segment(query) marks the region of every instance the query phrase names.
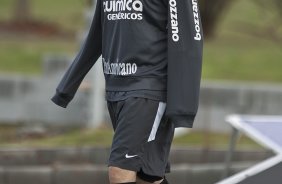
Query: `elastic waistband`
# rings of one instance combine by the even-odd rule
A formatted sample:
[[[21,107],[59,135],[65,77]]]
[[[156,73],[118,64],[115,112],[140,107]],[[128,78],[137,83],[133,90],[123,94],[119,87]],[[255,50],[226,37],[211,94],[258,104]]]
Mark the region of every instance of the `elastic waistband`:
[[[136,77],[132,78],[122,77],[112,77],[110,78],[106,78],[106,90],[109,91],[128,91],[145,89],[146,90],[166,90],[167,88],[167,82],[166,78],[146,78]]]

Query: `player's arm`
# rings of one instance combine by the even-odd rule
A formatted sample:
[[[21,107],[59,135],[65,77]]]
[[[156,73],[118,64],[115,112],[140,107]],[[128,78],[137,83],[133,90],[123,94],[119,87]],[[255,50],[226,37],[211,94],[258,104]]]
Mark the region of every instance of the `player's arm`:
[[[198,109],[199,94],[201,74],[202,62],[203,40],[202,27],[201,25],[199,8],[197,0],[169,0],[168,27],[168,94],[166,115],[171,118],[176,127],[192,127],[193,125],[194,119]]]
[[[56,104],[62,107],[66,108],[68,104],[73,98],[76,92],[85,76],[95,63],[100,56],[102,51],[102,45],[101,10],[101,2],[102,1],[98,0],[97,3],[95,12],[88,35],[80,51],[64,75],[57,88],[56,93],[51,100]]]

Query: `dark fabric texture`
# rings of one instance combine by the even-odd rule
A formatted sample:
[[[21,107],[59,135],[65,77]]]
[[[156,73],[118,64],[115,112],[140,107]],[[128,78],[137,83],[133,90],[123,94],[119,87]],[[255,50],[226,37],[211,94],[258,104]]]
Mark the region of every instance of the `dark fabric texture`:
[[[95,63],[100,56],[102,52],[102,47],[101,49],[102,42],[102,38],[101,15],[101,1],[99,0],[97,4],[94,17],[92,21],[91,26],[87,38],[84,42],[78,54],[64,75],[58,86],[56,90],[56,94],[51,99],[54,103],[62,107],[66,108],[68,104],[73,98],[85,76]]]
[[[166,112],[167,116],[171,118],[173,123],[178,127],[186,127],[191,128],[193,124],[193,119],[191,117],[196,115],[198,109],[200,84],[201,75],[202,59],[203,39],[202,28],[200,20],[200,14],[198,5],[196,0],[181,0],[177,1],[169,0],[176,3],[171,3],[170,14],[176,7],[177,9],[179,36],[179,41],[172,40],[173,36],[174,18],[172,14],[169,21],[168,41],[168,75],[167,98],[167,110]],[[195,35],[201,36],[201,40],[197,39]],[[200,29],[200,32],[197,34],[196,28]]]
[[[166,102],[166,91],[161,91],[143,90],[136,90],[132,91],[106,91],[106,100],[109,101],[119,101],[124,100],[128,98],[133,97],[147,98],[152,100],[163,101],[161,102]]]
[[[72,100],[73,96],[64,95],[64,94],[57,92],[52,98],[51,100],[56,104],[59,106],[62,106],[60,107],[66,108],[69,102]]]
[[[191,128],[194,122],[194,118],[198,110],[203,48],[203,36],[199,9],[197,0],[139,0],[132,3],[128,0],[121,1],[101,0],[97,0],[96,10],[94,16],[88,35],[80,51],[64,75],[57,88],[56,93],[52,99],[53,102],[62,107],[67,107],[68,103],[72,100],[85,76],[92,67],[98,58],[102,55],[102,62],[104,74],[106,81],[106,91],[123,92],[129,92],[122,100],[138,94],[138,97],[153,98],[151,93],[143,93],[144,91],[163,91],[167,92],[166,96],[167,108],[166,114],[172,121],[176,127],[186,127]],[[113,98],[113,101],[118,100],[119,96]],[[131,91],[141,91],[136,93]]]
[[[141,170],[142,171],[137,172],[137,176],[142,180],[148,182],[153,183],[157,181],[159,181],[163,179],[163,177],[155,176],[150,175],[146,174]]]
[[[154,100],[133,97],[122,101],[112,102],[108,102],[108,107],[114,130],[115,131],[113,139],[109,161],[108,165],[138,172],[142,170],[146,174],[156,176],[163,177],[165,173],[170,171],[168,159],[171,145],[174,133],[174,128],[172,123],[166,118],[160,116],[160,124],[156,130],[155,139],[151,141],[147,140],[150,136],[159,108],[159,102]],[[126,157],[130,155],[130,159]]]
[[[169,184],[166,178],[164,178],[164,180],[159,184]]]

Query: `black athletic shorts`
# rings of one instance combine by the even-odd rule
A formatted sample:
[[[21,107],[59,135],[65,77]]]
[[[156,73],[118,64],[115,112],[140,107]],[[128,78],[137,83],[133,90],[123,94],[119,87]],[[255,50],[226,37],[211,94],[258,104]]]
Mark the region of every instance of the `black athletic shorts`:
[[[142,170],[145,174],[162,177],[164,176],[165,172],[169,172],[169,167],[168,158],[174,133],[174,129],[173,125],[164,115],[166,104],[158,101],[145,98],[135,97],[130,97],[121,101],[108,101],[107,105],[115,133],[113,139],[109,161],[108,166],[113,166],[128,170],[139,172]]]

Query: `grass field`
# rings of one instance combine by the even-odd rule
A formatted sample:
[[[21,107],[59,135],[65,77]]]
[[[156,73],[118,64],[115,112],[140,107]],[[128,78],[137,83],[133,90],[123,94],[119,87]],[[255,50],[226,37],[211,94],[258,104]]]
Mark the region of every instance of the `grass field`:
[[[205,42],[204,56],[203,75],[204,79],[208,79],[241,80],[282,82],[282,74],[281,70],[282,64],[282,37],[274,38],[272,34],[265,32],[273,19],[273,14],[269,11],[264,11],[253,3],[253,1],[238,0],[223,18],[218,28],[216,39]],[[13,72],[27,74],[39,74],[41,71],[41,64],[42,56],[47,52],[63,52],[75,54],[79,48],[76,40],[42,39],[29,39],[5,38],[0,35],[1,39],[0,46],[0,72]],[[86,1],[64,0],[57,1],[53,0],[48,1],[44,0],[32,0],[32,11],[34,16],[38,19],[56,23],[66,29],[78,31],[82,29],[84,24],[83,13],[86,6]],[[12,6],[15,0],[0,0],[0,20],[11,19]],[[278,32],[282,35],[281,24],[276,24]]]
[[[21,73],[31,75],[36,74],[40,74],[42,70],[42,62],[43,56],[49,53],[60,54],[73,54],[75,50],[76,46],[73,41],[52,41],[45,39],[41,40],[36,40],[20,43],[17,41],[9,41],[5,40],[0,43],[0,58],[1,56],[0,68],[2,73]]]
[[[24,138],[15,136],[17,131],[16,127],[6,126],[8,127],[0,127],[0,147],[50,147],[73,146],[110,146],[112,140],[113,132],[110,128],[90,129],[78,129],[72,130],[60,135],[33,139],[31,138]],[[229,142],[229,135],[227,134],[213,133],[208,136],[203,132],[192,132],[175,138],[173,142],[173,146],[185,146],[207,148],[216,148],[227,149]],[[248,149],[261,149],[261,147],[250,139],[244,136],[242,136],[238,141],[237,145],[239,149],[247,148]]]
[[[83,15],[84,17],[83,11],[85,7],[86,9],[86,4],[87,0],[79,0],[81,1],[73,0],[59,0],[61,1],[51,0],[48,1],[44,0],[29,0],[31,5],[31,13],[33,17],[37,20],[52,22],[56,23],[67,29],[74,30],[80,29],[84,24]],[[13,14],[15,10],[14,7],[16,0],[0,0],[0,20],[9,20],[13,18]]]
[[[216,39],[210,42],[206,42],[205,46],[204,55],[203,75],[205,79],[245,80],[282,82],[282,74],[281,70],[282,64],[282,21],[274,22],[275,13],[271,11],[258,6],[251,1],[237,0],[228,12],[223,18],[218,28],[217,37]],[[275,31],[269,29],[275,26]]]
[[[19,35],[0,35],[0,72],[5,73],[18,73],[32,75],[41,73],[41,62],[45,53],[53,53],[74,54],[77,49],[79,49],[79,46],[75,39],[41,38],[29,36],[30,37],[23,37]],[[32,15],[37,20],[53,23],[58,25],[64,30],[77,32],[83,29],[84,24],[83,13],[85,7],[86,9],[86,0],[81,1],[71,0],[63,0],[57,1],[53,0],[49,1],[41,0],[31,0]],[[13,16],[15,0],[0,0],[0,21],[6,21],[11,20]]]

